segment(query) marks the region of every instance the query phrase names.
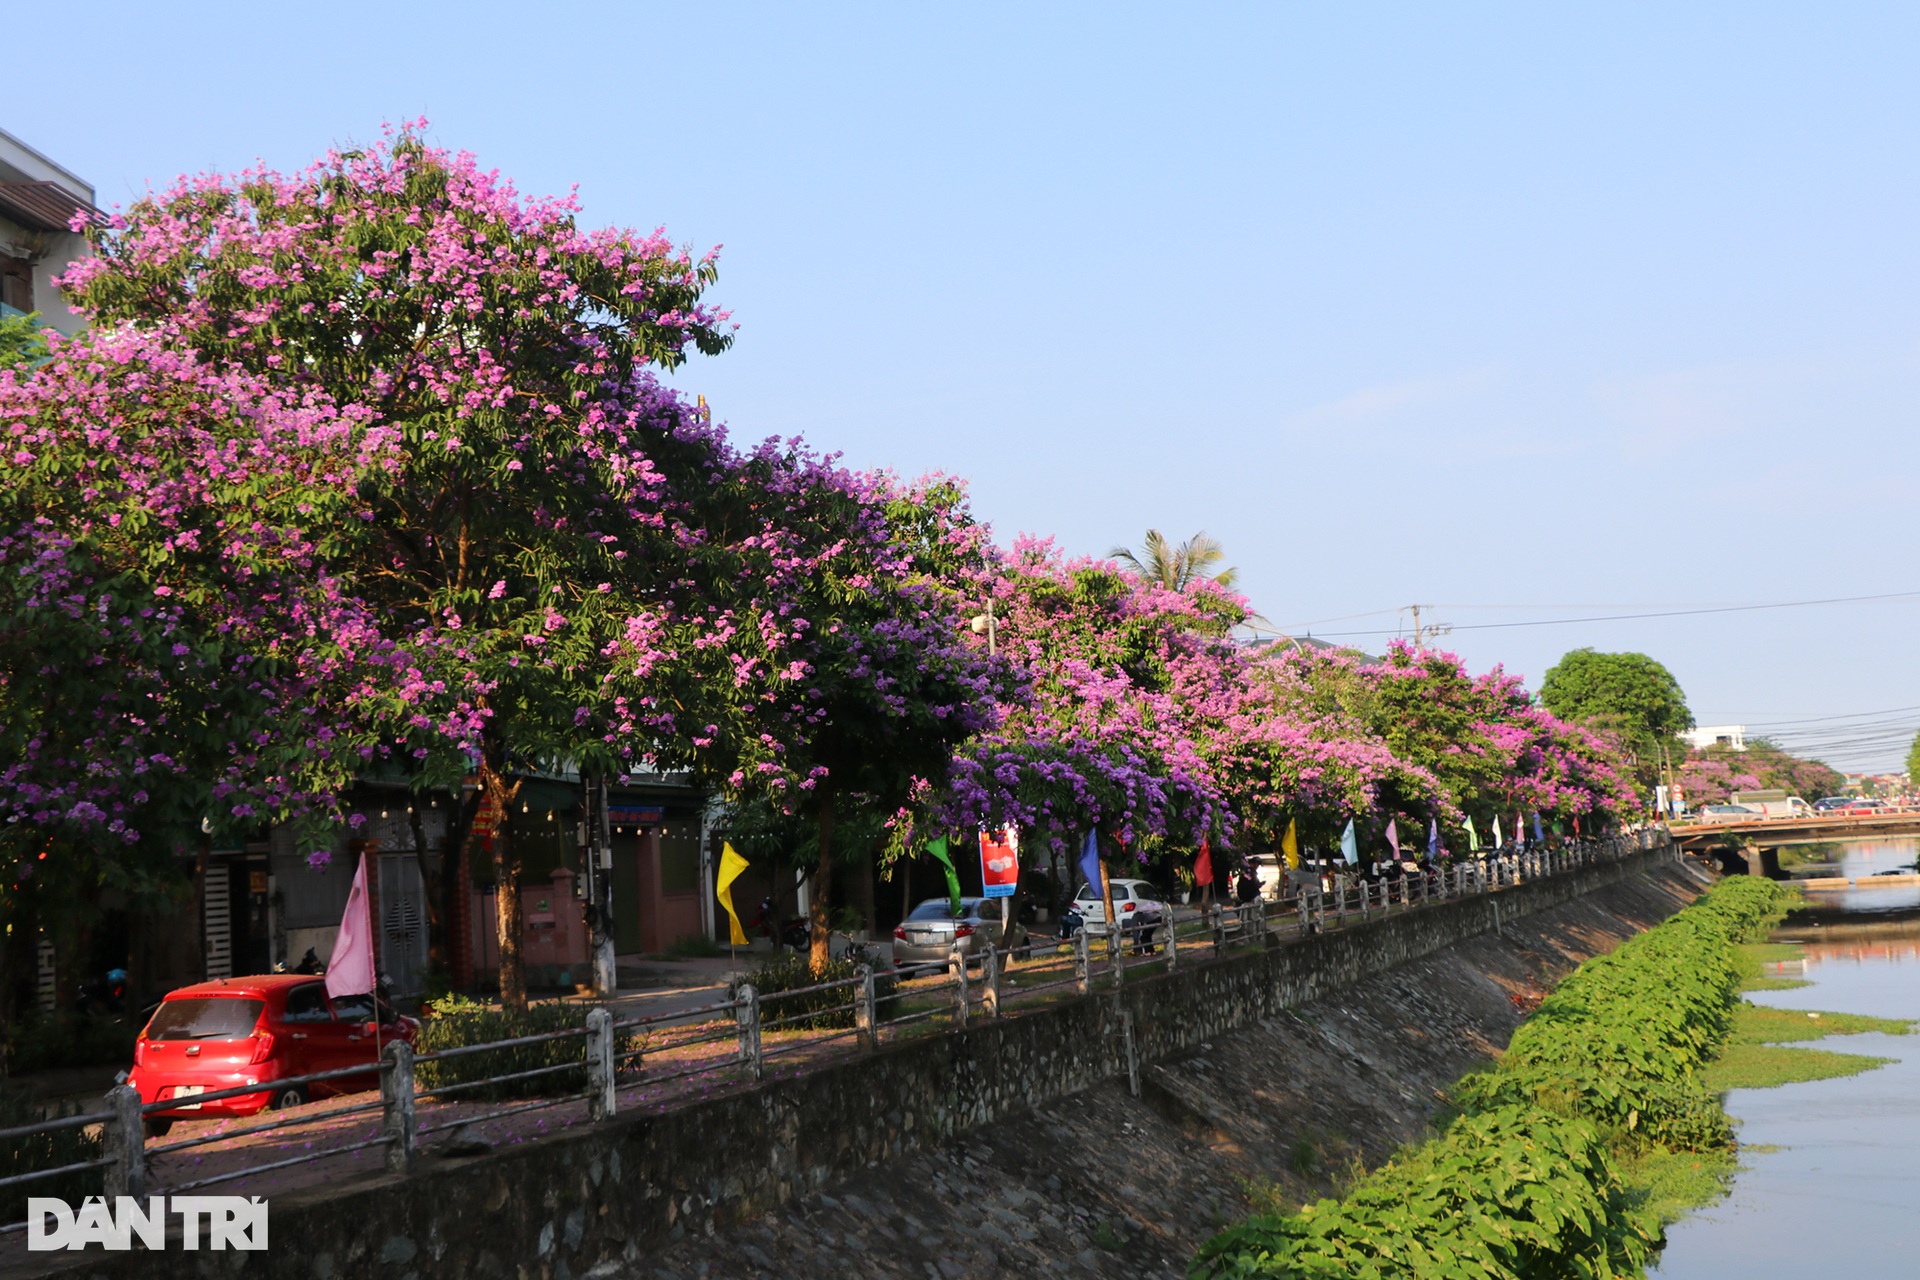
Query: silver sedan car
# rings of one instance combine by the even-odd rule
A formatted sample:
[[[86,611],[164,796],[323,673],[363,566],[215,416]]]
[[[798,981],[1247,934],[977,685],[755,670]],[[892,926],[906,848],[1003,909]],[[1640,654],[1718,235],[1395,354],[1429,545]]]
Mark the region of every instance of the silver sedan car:
[[[990,942],[1002,948],[1024,944],[1027,931],[1016,922],[1009,936],[1002,926],[1007,899],[961,898],[961,915],[955,919],[949,898],[928,899],[915,906],[903,923],[894,930],[893,955],[896,964],[947,961],[957,940],[963,954],[974,955]]]

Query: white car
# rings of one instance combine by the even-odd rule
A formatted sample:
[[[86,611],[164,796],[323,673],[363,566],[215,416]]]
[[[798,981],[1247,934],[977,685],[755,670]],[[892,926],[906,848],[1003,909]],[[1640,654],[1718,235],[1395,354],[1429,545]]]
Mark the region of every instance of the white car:
[[[1158,890],[1143,879],[1110,879],[1115,917],[1123,936],[1157,929],[1172,916]],[[1104,899],[1096,887],[1083,882],[1073,902],[1073,910],[1083,919],[1085,930],[1090,937],[1104,937],[1107,930]]]

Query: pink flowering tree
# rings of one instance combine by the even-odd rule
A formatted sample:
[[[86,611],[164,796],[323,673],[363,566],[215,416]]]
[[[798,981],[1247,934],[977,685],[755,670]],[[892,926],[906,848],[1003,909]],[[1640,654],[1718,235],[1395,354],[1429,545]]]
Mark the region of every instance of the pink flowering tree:
[[[737,793],[807,797],[882,786],[853,778],[872,747],[920,741],[891,733],[905,719],[923,728],[957,704],[954,693],[917,684],[916,665],[944,624],[888,541],[883,494],[826,462],[775,444],[741,455],[707,417],[657,386],[649,372],[728,345],[724,315],[701,300],[714,270],[655,235],[580,229],[571,201],[526,200],[466,156],[435,151],[406,129],[363,151],[331,154],[304,172],[193,178],[133,206],[67,283],[101,325],[130,326],[191,357],[351,411],[392,443],[384,465],[365,469],[315,521],[312,541],[398,647],[434,658],[416,669],[423,708],[393,740],[426,779],[451,779],[476,761],[482,788],[508,818],[495,847],[504,999],[520,1004],[518,878],[510,831],[516,772],[566,763],[597,770],[639,759],[692,764],[726,778]]]
[[[1519,680],[1498,669],[1475,677],[1456,655],[1396,642],[1381,663],[1356,665],[1351,659],[1321,659],[1322,671],[1337,697],[1377,732],[1399,758],[1417,766],[1435,778],[1461,813],[1474,816],[1484,834],[1492,817],[1503,816],[1503,826],[1517,809],[1538,812],[1546,819],[1610,820],[1630,811],[1637,801],[1616,746],[1594,732],[1565,722],[1535,704]],[[1447,832],[1449,847],[1464,848],[1464,835],[1457,826]]]
[[[210,366],[135,331],[58,344],[51,361],[30,375],[0,374],[0,783],[0,848],[36,879],[11,878],[16,898],[38,896],[62,956],[103,887],[149,893],[177,845],[207,835],[228,836],[265,818],[334,820],[333,794],[418,706],[406,674],[422,660],[384,637],[371,614],[325,567],[308,531],[318,513],[341,514],[358,478],[391,464],[390,441],[321,396],[289,397],[258,377]]]
[[[939,477],[908,486],[885,474],[854,475],[792,443],[770,442],[744,460],[734,479],[729,525],[753,532],[736,540],[737,567],[726,582],[709,583],[702,606],[710,638],[700,717],[677,720],[692,762],[715,771],[726,795],[796,816],[811,830],[815,858],[811,877],[812,965],[819,972],[827,965],[837,825],[848,816],[896,813],[948,767],[956,746],[991,723],[998,686],[986,654],[967,640],[966,572],[978,556],[979,539],[958,486]],[[875,848],[852,850],[843,878],[854,885],[855,903],[871,925]]]
[[[422,780],[448,782],[476,765],[482,790],[505,820],[493,843],[505,1001],[521,1004],[519,866],[510,837],[517,778],[530,769],[614,770],[638,761],[700,768],[732,795],[806,810],[828,837],[839,802],[893,804],[907,776],[936,772],[990,704],[941,582],[890,522],[895,490],[782,441],[739,452],[705,413],[663,389],[652,374],[728,345],[725,317],[701,299],[715,269],[656,235],[580,229],[572,201],[526,200],[467,156],[436,151],[407,128],[362,151],[331,154],[297,175],[261,171],[188,180],[131,208],[67,283],[96,319],[300,398],[337,406],[384,446],[380,462],[335,485],[337,501],[311,515],[309,541],[399,651],[419,656],[399,685],[420,704],[400,726],[382,720],[383,746],[408,754]]]
[[[1011,669],[1014,693],[1002,703],[996,722],[961,751],[945,784],[944,810],[954,824],[1014,824],[1068,849],[1090,828],[1137,852],[1149,841],[1171,834],[1192,844],[1229,821],[1205,760],[1183,727],[1171,692],[1166,644],[1200,616],[1177,593],[1147,589],[1109,562],[1064,559],[1047,541],[1021,540],[1002,563],[989,568],[976,590],[995,599],[999,652]]]

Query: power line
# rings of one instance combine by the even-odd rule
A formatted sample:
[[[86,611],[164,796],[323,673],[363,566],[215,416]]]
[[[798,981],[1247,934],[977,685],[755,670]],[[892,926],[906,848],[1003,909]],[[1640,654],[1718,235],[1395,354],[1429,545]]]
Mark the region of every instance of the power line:
[[[1831,715],[1772,721],[1746,721],[1746,727],[1782,727],[1805,724],[1815,724],[1835,721],[1873,718],[1920,712],[1920,706],[1905,707],[1857,713],[1840,713]]]
[[[1491,629],[1503,629],[1704,615],[1893,600],[1920,597],[1920,590],[1895,593],[1745,605],[1710,607],[1652,612],[1510,622],[1499,622],[1455,625],[1455,631]],[[1334,637],[1389,636],[1403,634],[1403,629],[1326,633]]]

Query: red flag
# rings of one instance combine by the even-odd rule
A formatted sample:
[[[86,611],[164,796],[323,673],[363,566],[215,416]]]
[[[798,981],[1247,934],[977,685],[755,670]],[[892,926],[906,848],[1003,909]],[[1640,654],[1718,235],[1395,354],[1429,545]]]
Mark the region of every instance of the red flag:
[[[1215,879],[1211,859],[1209,839],[1203,839],[1194,870],[1196,883],[1201,886],[1213,885]]]
[[[376,985],[374,948],[366,880],[366,856],[362,853],[326,971],[325,986],[329,997],[373,992]]]

